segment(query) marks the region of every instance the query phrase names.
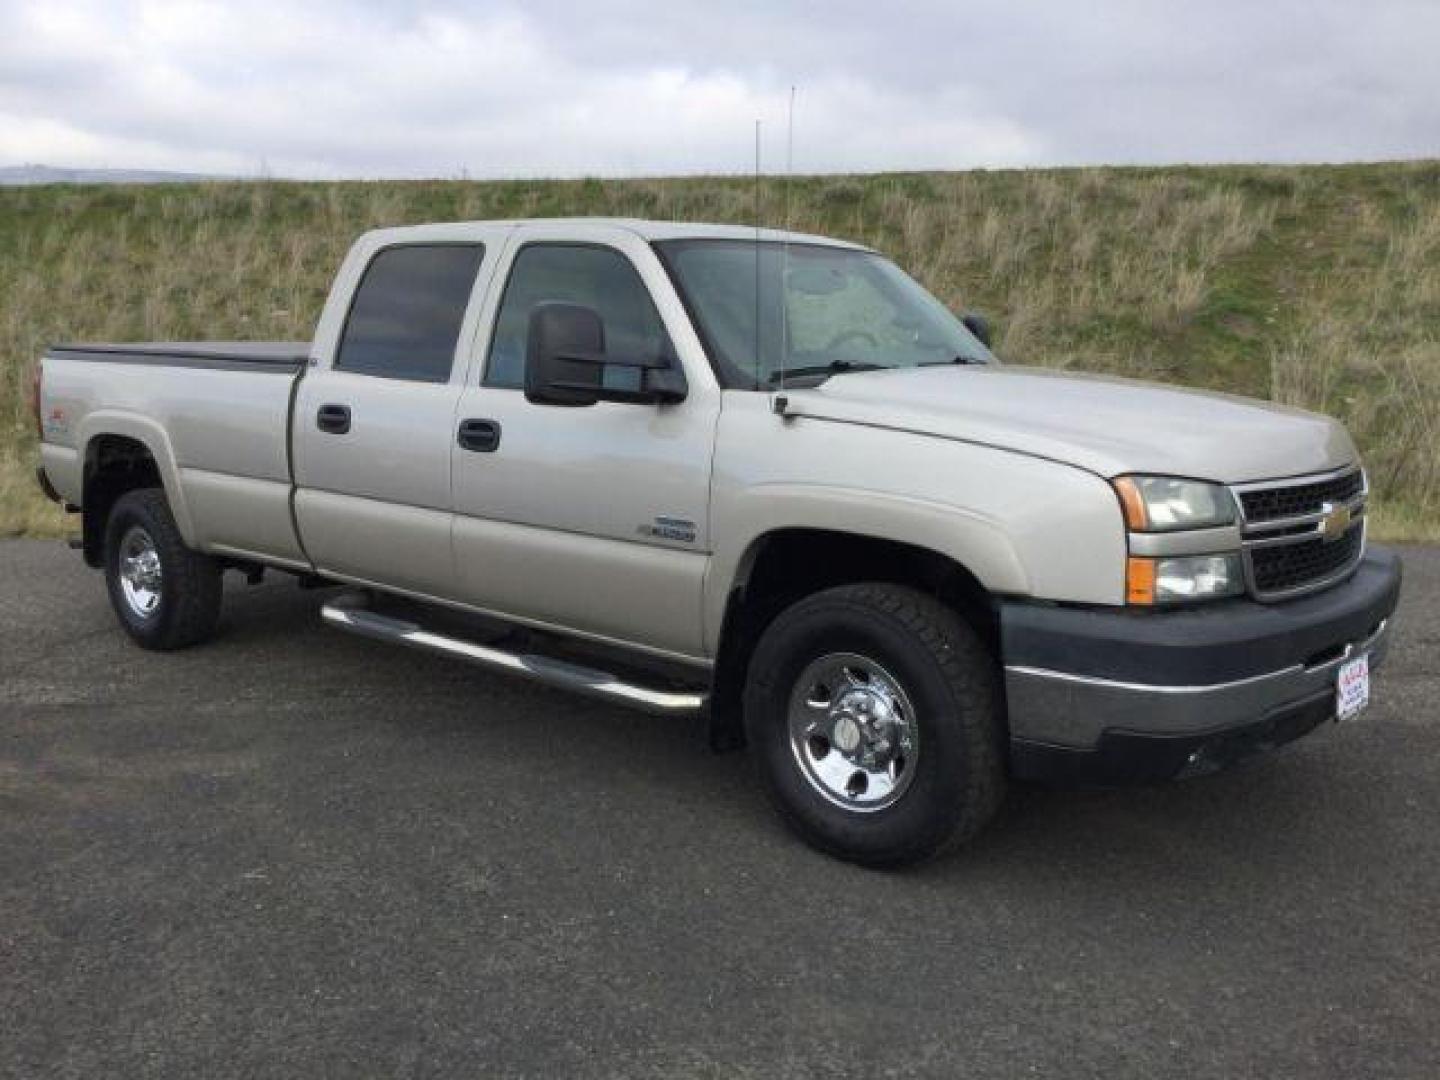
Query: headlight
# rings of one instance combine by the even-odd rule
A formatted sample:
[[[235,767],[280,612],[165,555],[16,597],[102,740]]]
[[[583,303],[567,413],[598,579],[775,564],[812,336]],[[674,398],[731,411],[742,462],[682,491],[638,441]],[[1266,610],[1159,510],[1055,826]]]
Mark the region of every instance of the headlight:
[[[1239,552],[1168,555],[1165,550],[1173,544],[1157,534],[1222,527],[1237,521],[1237,509],[1231,492],[1222,485],[1180,478],[1145,476],[1123,476],[1112,482],[1121,504],[1134,552],[1141,539],[1133,534],[1150,534],[1152,538],[1142,550],[1147,554],[1130,556],[1126,570],[1126,597],[1129,604],[1152,605],[1216,599],[1239,594],[1246,591]],[[1238,545],[1238,539],[1217,546]]]
[[[1240,594],[1245,588],[1239,554],[1216,554],[1212,555],[1155,558],[1131,557],[1128,561],[1126,578],[1127,600],[1130,604],[1150,605],[1220,598]]]
[[[1140,532],[1160,532],[1221,526],[1233,523],[1237,515],[1234,500],[1229,491],[1221,485],[1198,481],[1165,477],[1125,476],[1114,480],[1113,485],[1120,499],[1129,530]]]

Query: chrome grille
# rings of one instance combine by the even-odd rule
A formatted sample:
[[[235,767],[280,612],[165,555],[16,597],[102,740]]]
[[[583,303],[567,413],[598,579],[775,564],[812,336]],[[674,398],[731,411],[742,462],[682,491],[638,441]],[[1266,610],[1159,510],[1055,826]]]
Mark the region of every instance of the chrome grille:
[[[1241,511],[1242,553],[1249,592],[1260,600],[1278,600],[1322,589],[1348,576],[1363,556],[1365,541],[1365,508],[1367,489],[1363,472],[1356,466],[1328,474],[1234,486],[1233,491]]]

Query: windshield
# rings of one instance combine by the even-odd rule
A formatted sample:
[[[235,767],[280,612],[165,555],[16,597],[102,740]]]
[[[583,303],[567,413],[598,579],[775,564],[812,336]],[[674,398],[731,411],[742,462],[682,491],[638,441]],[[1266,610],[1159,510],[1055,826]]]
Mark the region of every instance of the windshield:
[[[890,261],[870,252],[816,245],[705,239],[657,242],[656,246],[690,311],[725,388],[768,389],[790,380],[805,381],[846,371],[957,363],[989,363],[995,358],[956,316]]]

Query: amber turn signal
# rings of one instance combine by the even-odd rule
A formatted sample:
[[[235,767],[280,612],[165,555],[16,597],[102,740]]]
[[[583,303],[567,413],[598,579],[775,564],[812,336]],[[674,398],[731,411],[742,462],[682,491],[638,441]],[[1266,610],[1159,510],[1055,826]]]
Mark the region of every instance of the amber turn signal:
[[[1139,605],[1153,605],[1155,601],[1156,569],[1156,560],[1142,557],[1130,557],[1127,561],[1126,588],[1127,603]]]
[[[1145,502],[1137,484],[1132,477],[1124,476],[1111,481],[1120,500],[1127,526],[1131,531],[1145,531],[1149,526],[1149,519]]]

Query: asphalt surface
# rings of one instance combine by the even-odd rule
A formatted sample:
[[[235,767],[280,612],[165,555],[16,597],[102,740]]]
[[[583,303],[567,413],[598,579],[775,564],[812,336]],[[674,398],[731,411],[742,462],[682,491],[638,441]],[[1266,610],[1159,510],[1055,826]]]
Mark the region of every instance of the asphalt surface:
[[[58,543],[0,543],[0,1074],[20,1076],[894,1076],[1432,1076],[1440,1066],[1440,550],[1410,550],[1398,638],[1370,711],[1243,770],[1171,787],[1105,793],[1017,792],[997,825],[966,851],[916,870],[887,874],[836,863],[792,840],[762,801],[745,756],[709,754],[698,724],[637,715],[322,628],[317,597],[284,580],[230,588],[223,637],[184,654],[148,655],[127,643],[108,609],[101,580]]]

